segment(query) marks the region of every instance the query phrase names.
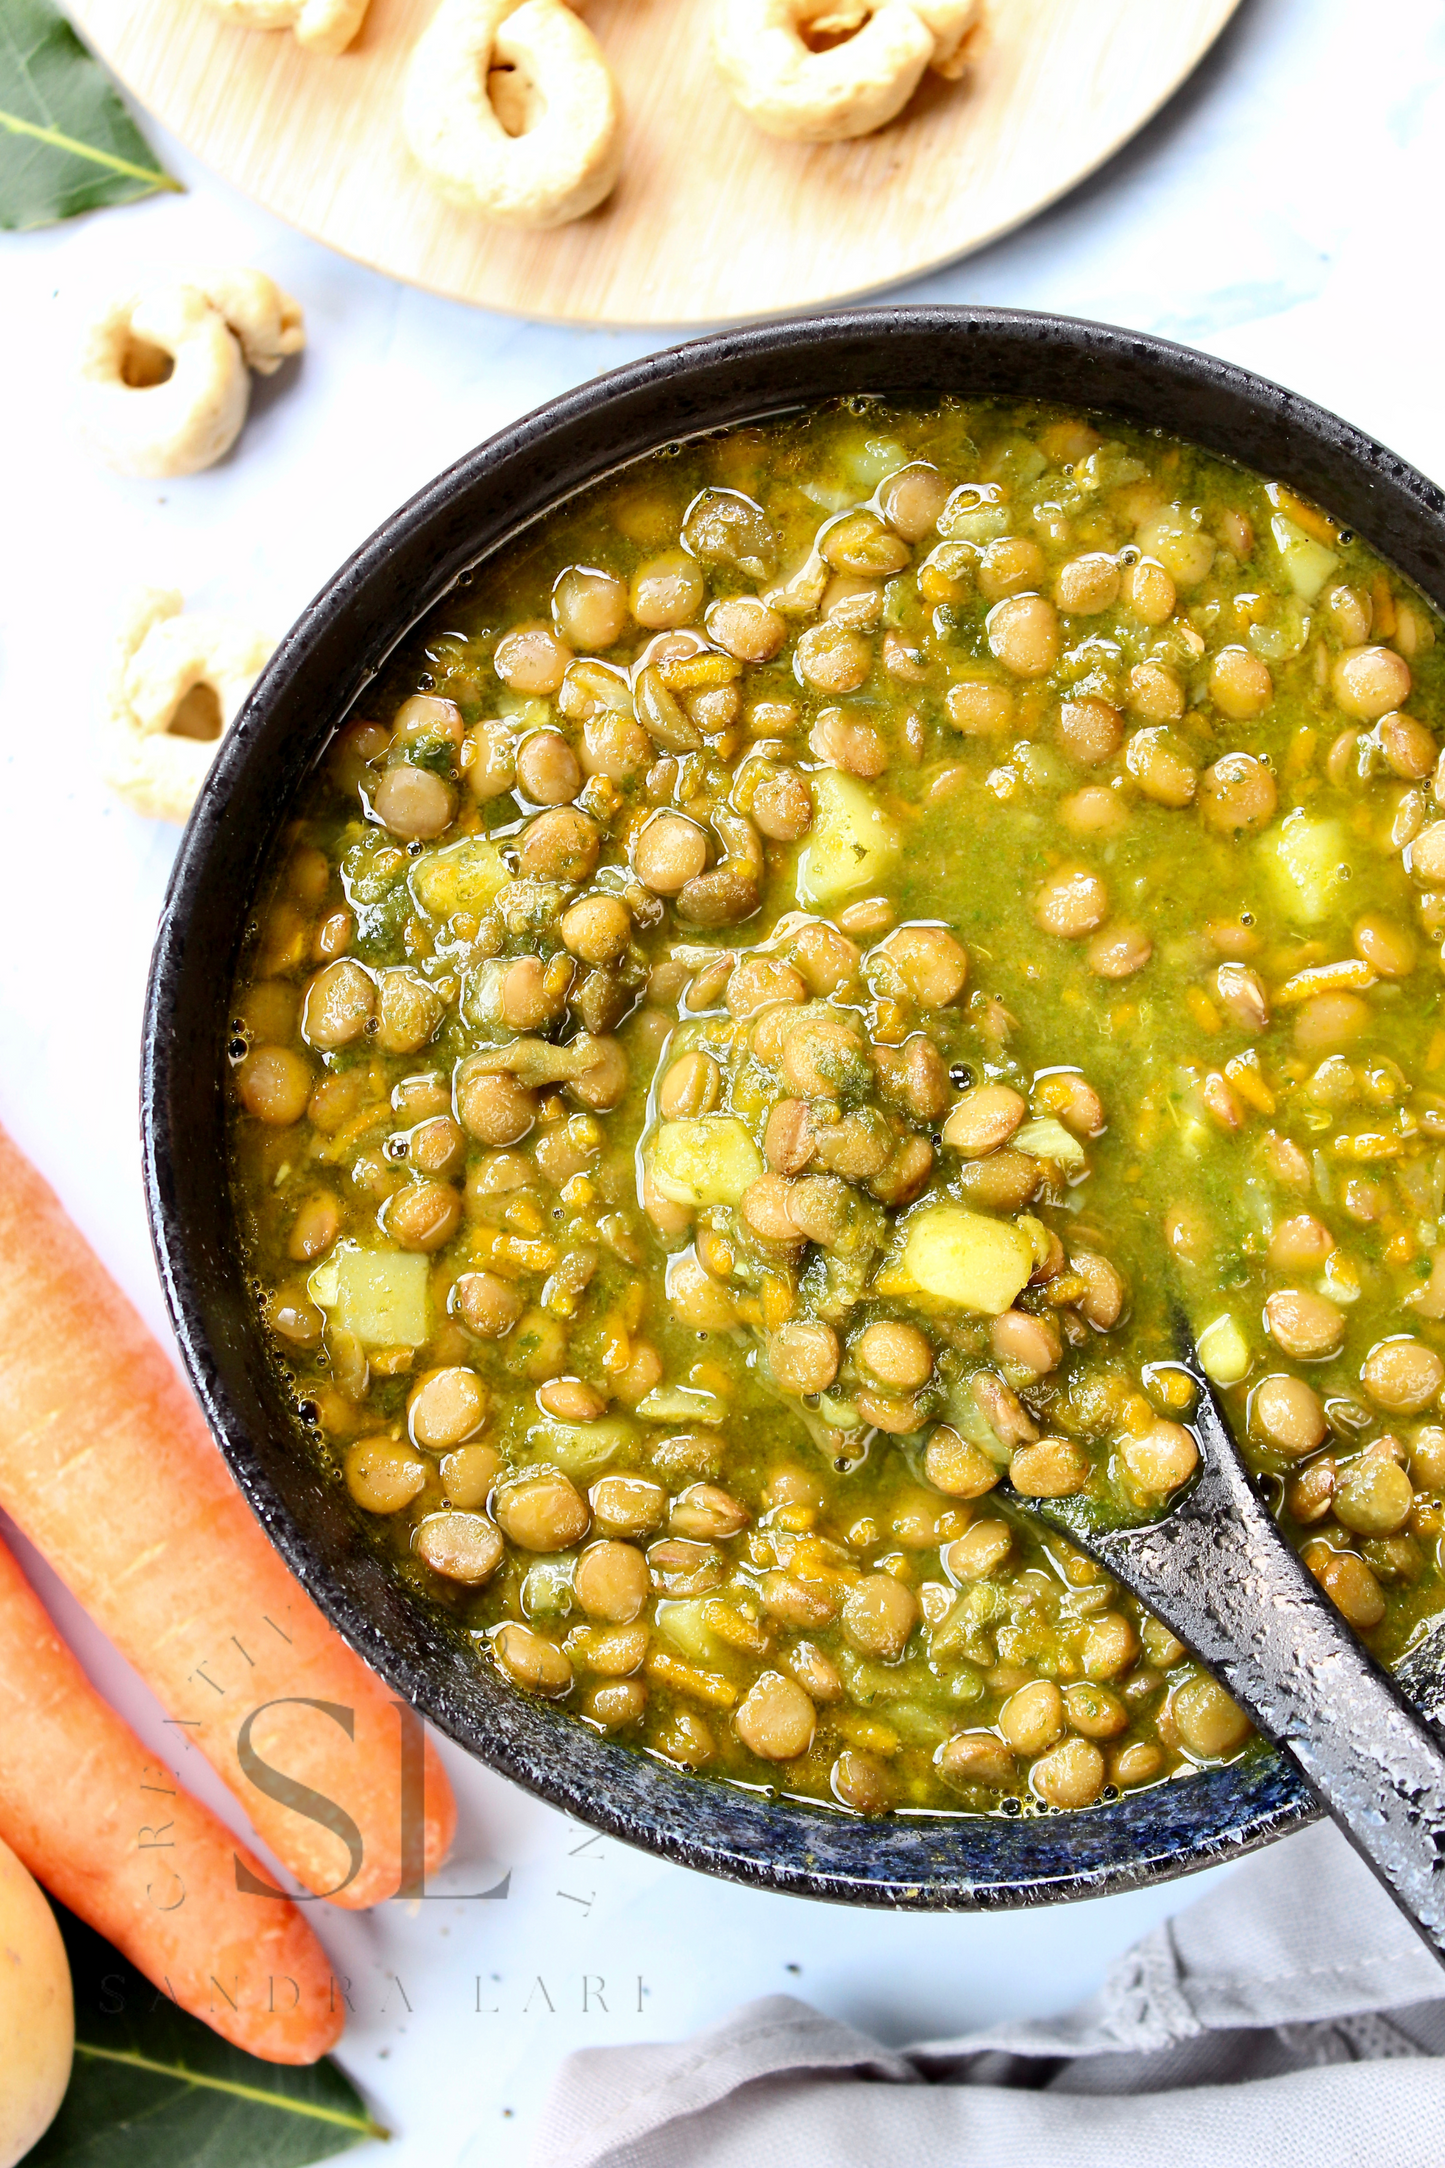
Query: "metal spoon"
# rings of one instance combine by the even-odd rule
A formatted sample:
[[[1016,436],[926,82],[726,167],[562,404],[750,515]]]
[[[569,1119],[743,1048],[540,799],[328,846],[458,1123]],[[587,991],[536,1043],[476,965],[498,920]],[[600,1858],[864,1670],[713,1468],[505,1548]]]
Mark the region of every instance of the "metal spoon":
[[[1206,1379],[1195,1361],[1185,1363],[1200,1393],[1190,1425],[1201,1450],[1201,1469],[1190,1491],[1159,1519],[1141,1526],[1108,1529],[1096,1524],[1084,1499],[1017,1499],[1020,1508],[1059,1529],[1141,1600],[1199,1657],[1265,1736],[1284,1749],[1439,1960],[1445,1964],[1445,1740],[1422,1718],[1320,1590],[1261,1500]]]

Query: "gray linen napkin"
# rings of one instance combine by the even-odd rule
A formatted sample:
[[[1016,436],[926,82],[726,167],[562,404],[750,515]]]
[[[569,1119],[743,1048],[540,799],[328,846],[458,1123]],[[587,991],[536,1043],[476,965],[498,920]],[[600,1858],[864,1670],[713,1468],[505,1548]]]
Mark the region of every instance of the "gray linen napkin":
[[[909,2168],[947,2168],[1057,2159],[1071,2168],[1130,2168],[1141,2162],[1193,2168],[1445,2168],[1445,1975],[1338,1833],[1327,1823],[1296,1835],[1245,1863],[1221,1888],[1151,1933],[1116,1963],[1100,1993],[1057,2020],[1013,2024],[895,2052],[789,1996],[754,2001],[687,2043],[584,2050],[565,2061],[552,2089],[533,2156],[538,2168],[813,2168],[906,2162]]]

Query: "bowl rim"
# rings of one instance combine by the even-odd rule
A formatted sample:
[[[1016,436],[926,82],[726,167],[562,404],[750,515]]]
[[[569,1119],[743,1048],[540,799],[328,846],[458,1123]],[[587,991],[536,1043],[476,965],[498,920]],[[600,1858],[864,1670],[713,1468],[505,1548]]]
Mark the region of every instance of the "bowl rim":
[[[205,1039],[196,1016],[194,919],[212,900],[220,857],[234,886],[252,873],[230,953],[220,959],[227,989],[257,873],[282,815],[272,807],[262,840],[239,844],[227,816],[261,748],[275,740],[283,711],[326,687],[312,758],[395,647],[432,609],[467,564],[481,561],[536,518],[644,451],[649,414],[670,417],[652,447],[816,402],[824,393],[741,397],[727,389],[784,357],[836,367],[850,354],[957,340],[970,363],[1005,350],[1038,367],[1092,365],[1116,392],[1093,402],[1071,390],[1065,403],[1139,417],[1122,386],[1160,384],[1259,421],[1281,453],[1265,468],[1311,495],[1311,478],[1342,462],[1358,480],[1356,525],[1419,586],[1445,602],[1445,496],[1405,461],[1340,418],[1238,365],[1144,334],[1068,317],[993,308],[880,306],[807,314],[710,334],[646,356],[564,392],[466,452],[387,518],[310,601],[281,642],[223,743],[179,847],[160,919],[146,995],[141,1060],[141,1131],[146,1212],[166,1306],[192,1387],[241,1491],[322,1614],[397,1691],[467,1750],[581,1821],[673,1861],[776,1891],[900,1909],[978,1909],[1059,1901],[1148,1885],[1236,1857],[1318,1817],[1320,1810],[1292,1763],[1274,1750],[1067,1816],[891,1817],[839,1864],[832,1835],[859,1822],[800,1801],[770,1799],[663,1768],[506,1688],[517,1709],[491,1708],[486,1736],[454,1689],[438,1683],[337,1576],[336,1551],[300,1522],[236,1402],[246,1340],[215,1291],[238,1260],[189,1218],[199,1115],[184,1113],[184,1062]],[[623,419],[618,453],[537,487],[551,447],[599,421]],[[339,684],[318,673],[318,650],[353,617],[374,629],[380,611],[388,631],[360,644]],[[496,534],[478,549],[474,515],[457,509],[487,490],[500,497]],[[1168,1795],[1179,1818],[1162,1836],[1141,1804]],[[977,1831],[976,1851],[1023,1855],[991,1864],[954,1840]],[[400,591],[421,545],[430,571]],[[1014,397],[1054,396],[1018,381]],[[1379,538],[1393,517],[1410,531]],[[211,1038],[227,1035],[213,1012]]]

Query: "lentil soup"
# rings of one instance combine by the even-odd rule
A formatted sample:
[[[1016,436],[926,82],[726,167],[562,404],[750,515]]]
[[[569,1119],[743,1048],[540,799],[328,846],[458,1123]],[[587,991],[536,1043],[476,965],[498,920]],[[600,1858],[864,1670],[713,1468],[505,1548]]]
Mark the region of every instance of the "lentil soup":
[[[1195,1470],[1190,1379],[1173,1358],[1172,1305],[1182,1298],[1236,1432],[1318,1582],[1387,1663],[1441,1610],[1445,1466],[1445,1023],[1440,1014],[1445,832],[1434,793],[1442,687],[1435,612],[1356,538],[1286,490],[1169,438],[1054,409],[950,402],[928,412],[861,400],[668,449],[566,504],[463,582],[399,654],[317,771],[267,875],[234,995],[232,1177],[250,1271],[298,1417],[297,1434],[406,1576],[470,1630],[478,1661],[666,1763],[859,1813],[1074,1808],[1251,1750],[1245,1718],[1160,1623],[1016,1499],[1083,1494],[1119,1518],[1157,1513]]]

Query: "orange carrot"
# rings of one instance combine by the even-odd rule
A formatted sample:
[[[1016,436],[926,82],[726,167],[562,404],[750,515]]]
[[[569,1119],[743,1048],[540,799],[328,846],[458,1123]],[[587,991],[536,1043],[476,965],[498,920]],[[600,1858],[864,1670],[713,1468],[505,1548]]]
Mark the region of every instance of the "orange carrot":
[[[235,1857],[259,1880],[260,1865],[205,1806],[192,1799],[95,1692],[12,1557],[0,1546],[0,1836],[45,1887],[130,1959],[157,1988],[234,2044],[271,2062],[310,2063],[335,2044],[344,2023],[343,1997],[334,1989],[327,1957],[296,1906],[288,1898],[247,1896],[237,1889]]]
[[[258,1833],[305,1887],[353,1909],[374,1904],[439,1865],[451,1841],[456,1813],[449,1785],[429,1740],[420,1787],[402,1724],[417,1722],[326,1623],[254,1519],[174,1369],[29,1162],[0,1130],[0,1502],[156,1693],[184,1744],[202,1751],[242,1802]]]

